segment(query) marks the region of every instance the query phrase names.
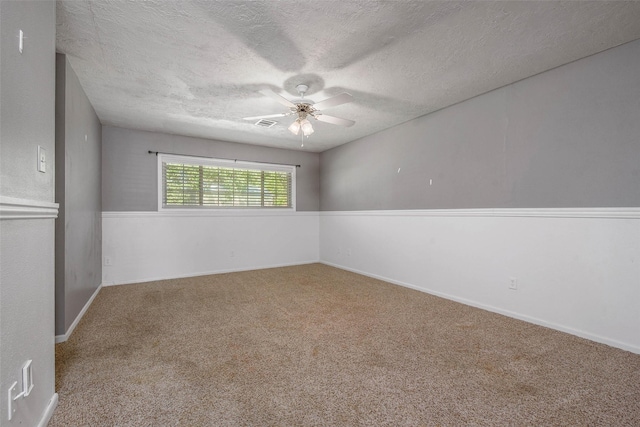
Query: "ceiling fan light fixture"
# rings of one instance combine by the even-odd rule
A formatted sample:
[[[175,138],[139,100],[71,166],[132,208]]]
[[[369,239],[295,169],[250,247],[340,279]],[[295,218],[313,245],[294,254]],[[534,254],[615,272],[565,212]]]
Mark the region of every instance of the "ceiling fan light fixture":
[[[296,119],[287,129],[295,135],[297,135],[299,132],[301,127],[300,120],[301,119]]]
[[[311,123],[306,119],[305,119],[301,121],[301,128],[304,135],[307,136],[312,135],[310,134],[314,133],[314,130]]]

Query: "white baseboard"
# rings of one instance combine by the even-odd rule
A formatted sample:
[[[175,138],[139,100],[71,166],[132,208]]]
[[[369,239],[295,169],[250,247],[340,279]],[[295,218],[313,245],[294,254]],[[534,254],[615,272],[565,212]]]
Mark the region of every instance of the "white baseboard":
[[[323,264],[355,273],[401,286],[443,298],[481,309],[496,313],[537,325],[560,331],[596,342],[629,351],[640,355],[640,347],[607,338],[564,326],[556,323],[549,322],[536,318],[484,304],[467,299],[421,287],[408,283],[381,276],[345,266],[325,261],[319,261]]]
[[[104,284],[100,284],[89,299],[78,315],[65,334],[61,335],[55,335],[55,343],[59,343],[67,341],[82,318],[88,309],[99,292],[103,285]]]
[[[48,404],[42,417],[36,427],[46,427],[48,424],[57,406],[58,402],[58,394],[54,393]]]
[[[285,267],[290,267],[300,265],[305,265],[315,263],[320,263],[320,260],[316,259],[317,260],[312,260],[294,263],[280,264],[258,266],[254,266],[246,268],[230,269],[224,269],[194,273],[190,273],[185,275],[155,277],[151,278],[145,278],[129,283],[103,282],[103,286],[114,286],[149,282],[167,280],[179,279],[193,277],[212,275],[248,271],[267,269]]]

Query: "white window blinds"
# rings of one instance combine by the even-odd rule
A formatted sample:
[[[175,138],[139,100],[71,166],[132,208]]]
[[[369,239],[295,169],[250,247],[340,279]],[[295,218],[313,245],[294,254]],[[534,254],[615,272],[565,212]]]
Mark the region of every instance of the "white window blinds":
[[[162,208],[292,208],[292,181],[293,169],[285,166],[270,168],[256,164],[237,166],[233,163],[217,164],[204,159],[200,162],[193,158],[161,158]]]

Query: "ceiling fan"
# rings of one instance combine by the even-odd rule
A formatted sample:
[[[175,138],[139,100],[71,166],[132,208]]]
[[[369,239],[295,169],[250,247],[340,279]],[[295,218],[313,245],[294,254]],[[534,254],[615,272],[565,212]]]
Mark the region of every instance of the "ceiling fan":
[[[263,95],[270,97],[276,101],[289,108],[289,112],[276,114],[251,117],[245,117],[244,120],[256,120],[294,115],[298,115],[296,119],[287,129],[297,136],[302,129],[303,136],[310,136],[314,131],[311,122],[307,119],[310,117],[323,122],[349,127],[355,124],[355,121],[327,115],[323,114],[321,110],[351,102],[353,101],[353,97],[346,92],[317,103],[304,97],[309,86],[303,84],[295,86],[300,98],[290,101],[269,89],[265,89],[260,91]]]

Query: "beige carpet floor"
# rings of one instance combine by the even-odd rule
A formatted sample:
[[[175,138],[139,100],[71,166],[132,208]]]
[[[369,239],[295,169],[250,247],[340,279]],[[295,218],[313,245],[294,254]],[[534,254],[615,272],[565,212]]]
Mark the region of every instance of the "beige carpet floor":
[[[69,340],[56,346],[56,385],[60,403],[49,426],[415,426],[504,425],[640,426],[640,356],[631,353],[471,307],[320,264],[299,266],[103,288]]]

